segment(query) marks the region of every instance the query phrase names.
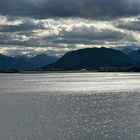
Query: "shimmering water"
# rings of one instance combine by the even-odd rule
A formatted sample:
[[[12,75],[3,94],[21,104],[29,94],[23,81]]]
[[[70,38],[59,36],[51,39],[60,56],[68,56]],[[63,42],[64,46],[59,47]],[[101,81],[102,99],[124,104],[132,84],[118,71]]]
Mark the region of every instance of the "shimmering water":
[[[140,138],[140,73],[50,73],[48,74],[0,74],[0,140],[139,140]]]

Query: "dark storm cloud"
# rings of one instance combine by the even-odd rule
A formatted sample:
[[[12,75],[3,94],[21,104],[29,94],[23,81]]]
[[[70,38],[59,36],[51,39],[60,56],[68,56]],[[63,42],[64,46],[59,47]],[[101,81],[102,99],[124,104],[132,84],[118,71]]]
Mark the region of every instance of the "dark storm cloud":
[[[126,37],[127,35],[128,34],[117,31],[114,31],[110,29],[99,29],[101,30],[94,28],[96,27],[90,26],[91,27],[84,26],[80,26],[82,27],[77,28],[79,27],[73,27],[71,31],[64,30],[64,29],[60,32],[60,36],[61,38],[59,39],[54,41],[55,43],[59,43],[74,44],[100,44],[102,42],[107,41],[112,42],[120,40]]]
[[[120,17],[125,16],[136,15],[140,14],[140,1],[138,0],[0,0],[0,14],[4,15],[23,16],[38,18],[59,17],[75,17],[94,18],[109,18]]]
[[[0,25],[0,32],[15,32],[26,31],[38,29],[44,29],[44,27],[43,23],[39,22],[38,23],[34,22],[31,20],[27,20],[23,21],[23,23],[16,25]]]
[[[136,31],[140,32],[140,21],[129,21],[127,22],[122,22],[118,23],[117,27],[123,29],[134,31]]]
[[[3,37],[0,36],[0,45],[7,45],[7,46],[9,45],[22,46],[20,45],[25,46],[27,45],[27,41],[23,41],[16,39],[13,38],[9,36],[3,35]],[[5,37],[4,39],[2,38]]]

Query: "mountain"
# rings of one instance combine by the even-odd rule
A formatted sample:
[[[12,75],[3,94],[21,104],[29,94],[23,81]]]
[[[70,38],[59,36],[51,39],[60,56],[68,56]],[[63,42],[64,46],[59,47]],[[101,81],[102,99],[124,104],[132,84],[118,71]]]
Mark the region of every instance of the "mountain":
[[[113,48],[116,50],[122,51],[126,49],[127,51],[127,49],[130,50],[138,50],[140,47],[136,45],[128,45],[124,46],[118,46]]]
[[[46,55],[47,54],[39,54],[41,55],[37,55],[28,59],[30,62],[34,64],[36,68],[38,68],[45,65],[50,64],[57,61],[58,59],[58,58]]]
[[[17,58],[10,57],[0,54],[0,68],[1,70],[5,69],[3,70],[10,69],[18,69],[16,68],[20,69],[25,68],[26,70],[26,66],[30,66],[30,63],[26,61],[24,61],[24,60],[20,58],[21,59],[15,59]]]
[[[137,64],[140,65],[140,48],[139,50],[133,51],[133,52],[129,54],[129,57],[136,61]]]
[[[122,50],[119,50],[125,54],[129,54],[133,52],[134,51],[136,51],[134,49],[130,48],[126,48]]]
[[[52,56],[42,55],[38,55],[31,58],[19,56],[17,57],[11,57],[0,54],[0,70],[8,70],[12,69],[23,70],[30,70],[37,69],[39,67],[55,62],[57,59],[58,58],[50,57]]]
[[[128,67],[133,65],[134,61],[125,54],[117,50],[106,48],[88,48],[86,49],[82,49],[74,51],[69,52],[67,53],[55,63],[45,66],[39,69],[42,70],[68,70],[85,69],[95,69],[101,67]]]

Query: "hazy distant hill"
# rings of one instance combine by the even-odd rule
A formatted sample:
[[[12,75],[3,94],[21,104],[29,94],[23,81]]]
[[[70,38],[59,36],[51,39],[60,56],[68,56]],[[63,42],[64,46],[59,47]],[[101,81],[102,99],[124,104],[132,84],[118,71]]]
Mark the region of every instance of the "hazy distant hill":
[[[91,69],[101,67],[128,67],[133,65],[134,63],[132,59],[130,58],[125,54],[117,50],[105,48],[89,48],[85,49],[82,49],[74,51],[69,52],[67,53],[55,63],[45,66],[39,69],[46,70],[65,70],[82,69]]]
[[[5,56],[0,54],[0,68],[1,70],[6,69],[24,69],[28,68],[31,64],[30,62],[26,61],[22,58],[17,59],[12,57]]]
[[[136,51],[131,48],[126,48],[122,50],[119,50],[125,54],[129,54],[133,52],[134,51]]]
[[[140,47],[135,45],[129,45],[131,46],[127,45],[125,46],[118,46],[114,47],[115,50],[124,51],[122,50],[127,51],[132,51],[130,50],[134,51],[132,50],[138,50]]]
[[[19,57],[11,57],[0,54],[0,70],[14,69],[23,70],[28,70],[37,69],[37,68],[51,63],[56,62],[57,58],[45,55],[46,54],[42,55],[38,55],[34,57],[29,58],[27,57],[17,56]]]
[[[140,65],[140,48],[139,50],[133,51],[133,52],[129,54],[129,58],[130,57],[134,60],[135,60],[138,65]]]
[[[42,54],[38,55],[34,56],[36,57],[32,57],[29,59],[28,60],[35,65],[36,68],[38,68],[45,65],[50,64],[57,61],[58,59],[58,58],[46,55],[47,54]]]

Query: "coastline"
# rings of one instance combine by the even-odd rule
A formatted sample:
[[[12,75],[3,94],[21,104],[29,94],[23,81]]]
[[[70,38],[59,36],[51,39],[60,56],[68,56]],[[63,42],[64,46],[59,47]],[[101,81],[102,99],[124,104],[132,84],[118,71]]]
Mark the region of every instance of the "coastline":
[[[79,70],[74,70],[64,71],[66,70],[61,71],[55,70],[57,71],[25,71],[11,72],[0,72],[0,74],[17,74],[15,73],[20,74],[38,74],[53,73],[140,73],[140,71],[105,71],[91,70],[87,70],[83,71]]]

